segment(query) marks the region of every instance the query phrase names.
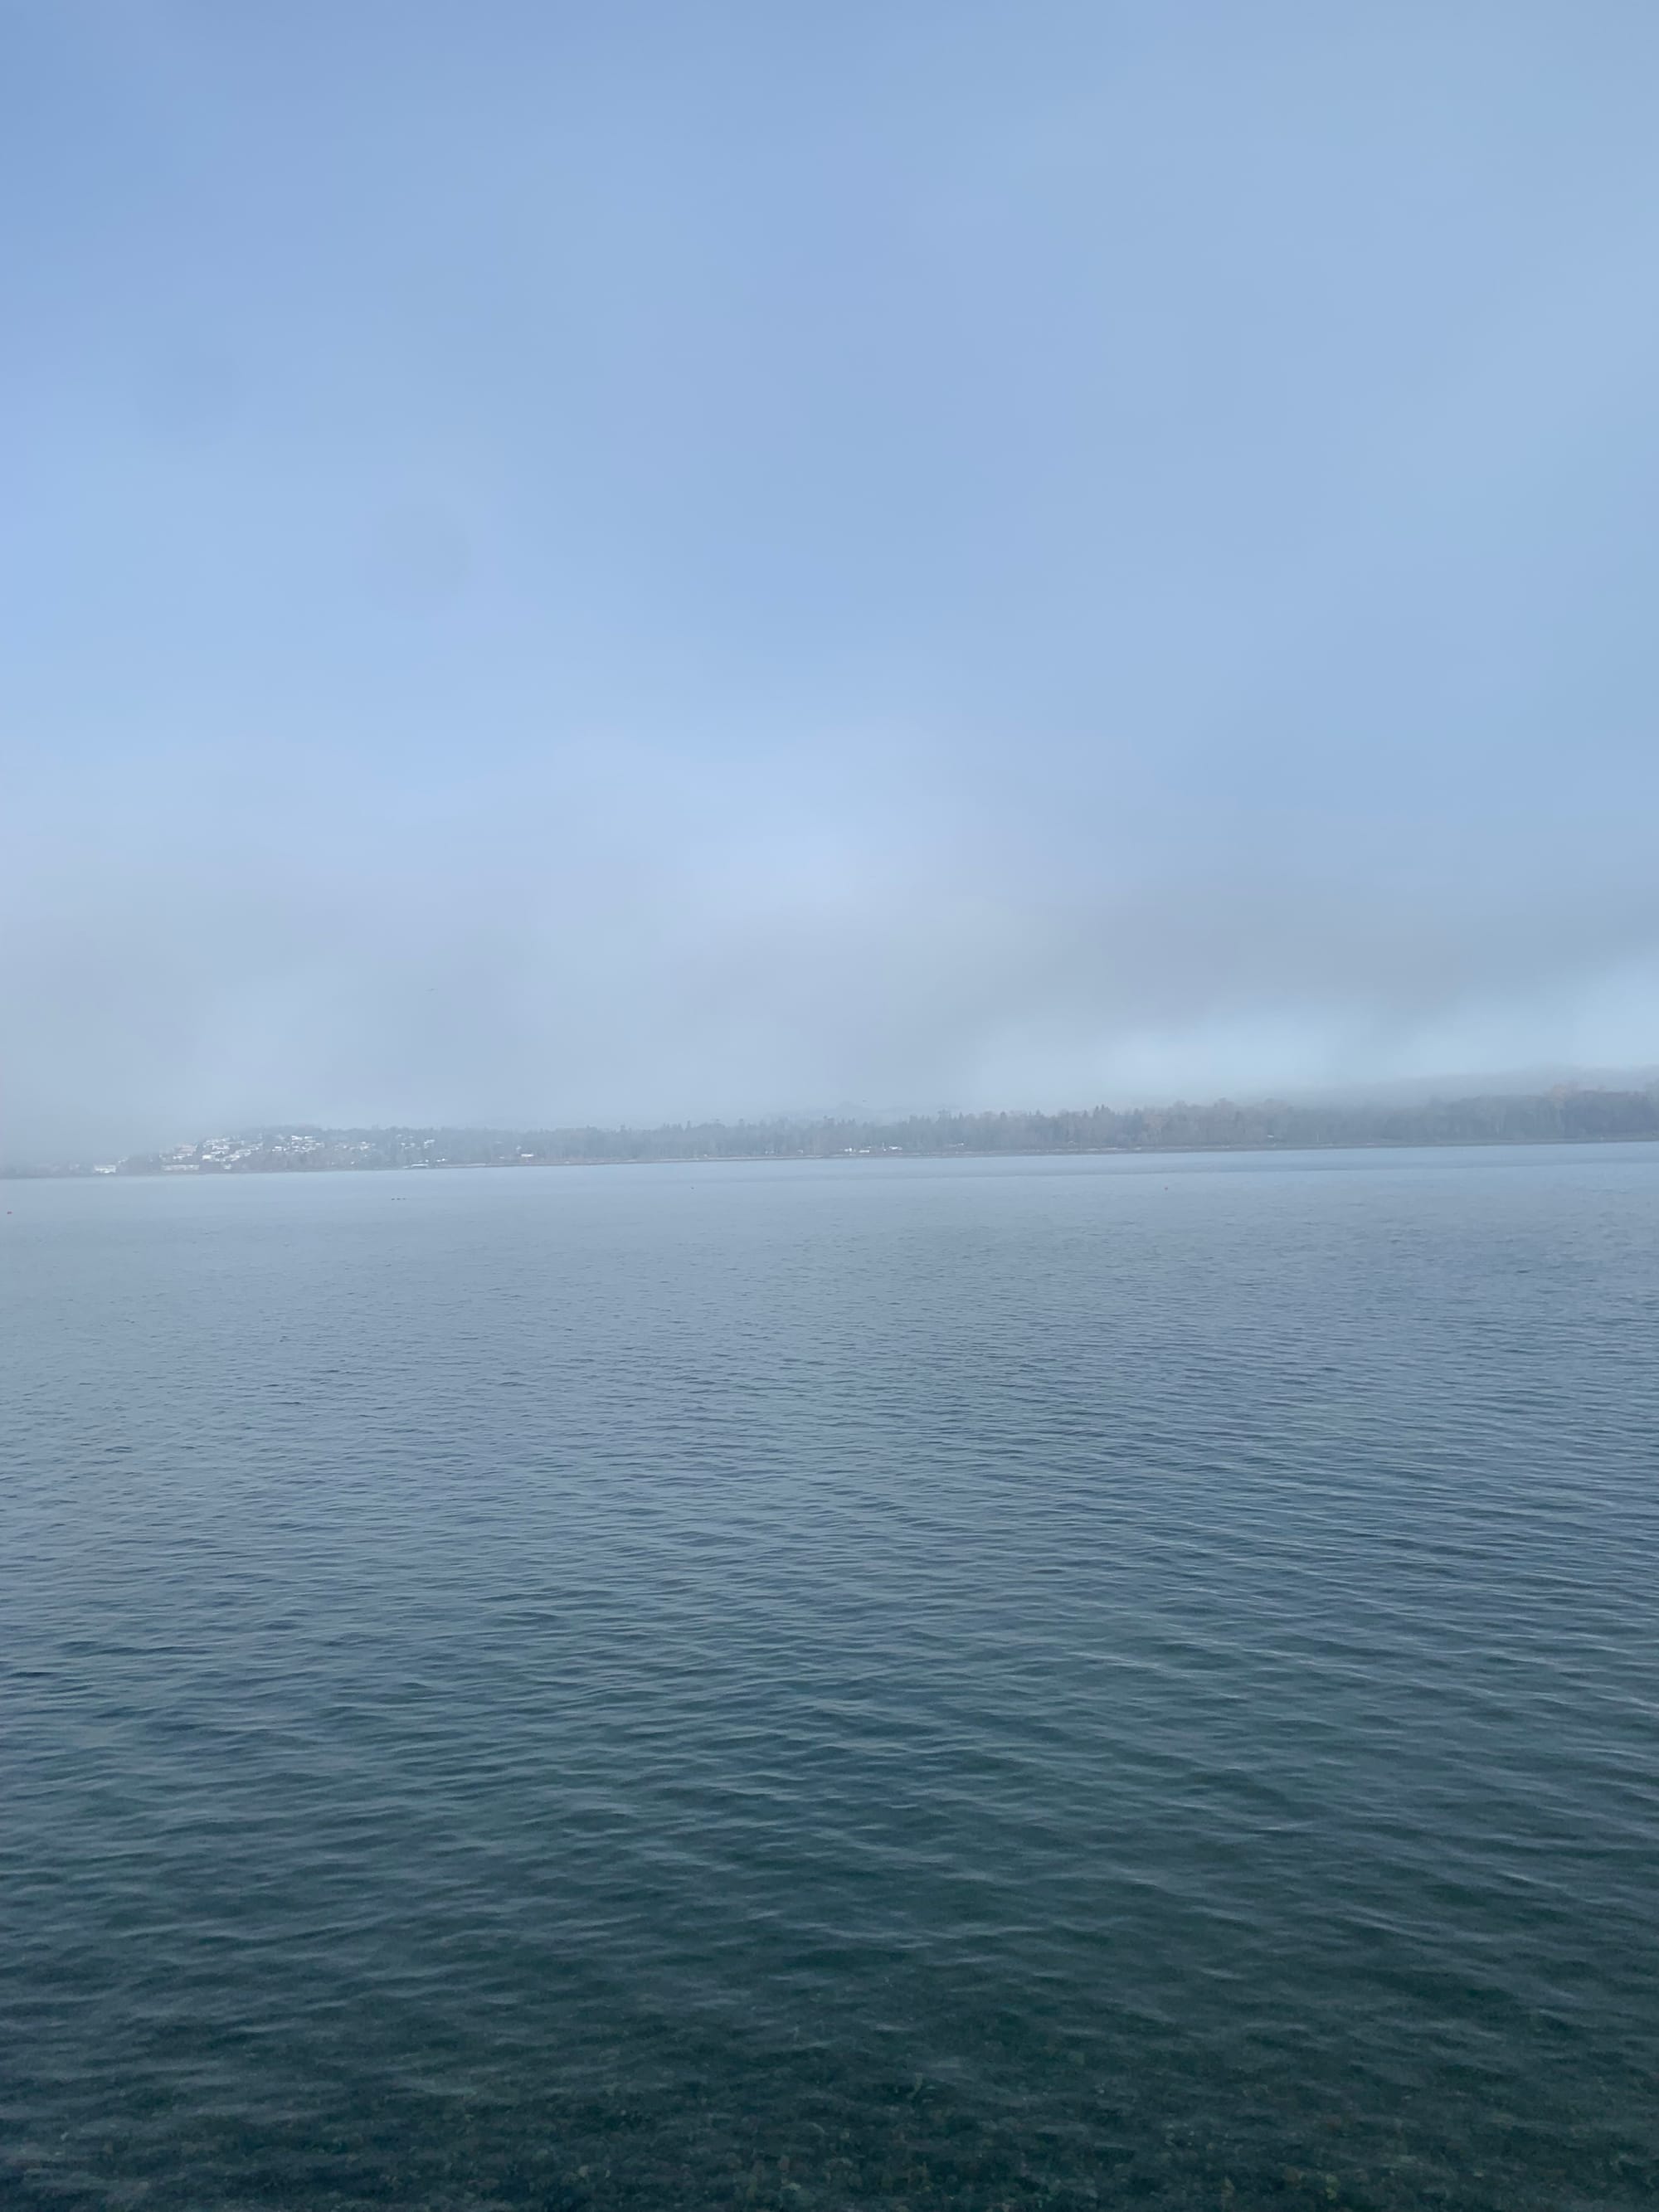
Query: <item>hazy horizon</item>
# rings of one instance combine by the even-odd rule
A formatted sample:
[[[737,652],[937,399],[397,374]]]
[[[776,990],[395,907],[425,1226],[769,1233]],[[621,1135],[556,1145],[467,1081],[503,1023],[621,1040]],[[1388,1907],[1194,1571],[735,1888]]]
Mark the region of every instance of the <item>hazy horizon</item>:
[[[1659,1088],[1659,1066],[1627,1068],[1553,1068],[1263,1091],[1190,1099],[1171,1095],[1032,1102],[1011,1099],[986,1108],[965,1108],[950,1100],[900,1104],[843,1100],[827,1103],[785,1105],[775,1109],[727,1116],[687,1114],[653,1121],[633,1116],[598,1122],[544,1123],[523,1115],[497,1122],[432,1124],[395,1116],[377,1122],[326,1122],[305,1114],[267,1114],[236,1125],[176,1127],[150,1133],[130,1146],[103,1148],[118,1158],[152,1154],[173,1145],[286,1131],[358,1134],[374,1131],[422,1133],[435,1127],[503,1136],[587,1128],[614,1131],[800,1125],[803,1128],[839,1123],[871,1128],[982,1113],[1024,1116],[1075,1112],[1196,1109],[1226,1104],[1251,1110],[1268,1104],[1297,1109],[1398,1108],[1476,1103],[1484,1098],[1537,1098],[1561,1091],[1636,1093]],[[66,1155],[0,1156],[0,1171],[31,1170],[78,1164]]]
[[[817,19],[744,6],[287,8],[272,15],[76,0],[4,27],[5,756],[0,834],[0,1156],[70,1156],[276,1121],[541,1127],[767,1115],[825,1098],[1047,1108],[1650,1066],[1659,1056],[1659,750],[1653,735],[1659,147],[1650,124],[1659,17],[1638,6],[1312,7],[854,6]]]

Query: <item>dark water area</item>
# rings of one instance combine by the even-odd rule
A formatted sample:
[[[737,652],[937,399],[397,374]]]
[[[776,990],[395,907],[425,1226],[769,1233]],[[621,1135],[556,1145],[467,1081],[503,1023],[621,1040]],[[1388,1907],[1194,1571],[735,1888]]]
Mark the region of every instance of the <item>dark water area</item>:
[[[1659,1146],[1547,1151],[670,1168],[0,1186],[0,1587],[5,1735],[0,1783],[0,2203],[14,2207],[1650,2207],[1659,2167]]]

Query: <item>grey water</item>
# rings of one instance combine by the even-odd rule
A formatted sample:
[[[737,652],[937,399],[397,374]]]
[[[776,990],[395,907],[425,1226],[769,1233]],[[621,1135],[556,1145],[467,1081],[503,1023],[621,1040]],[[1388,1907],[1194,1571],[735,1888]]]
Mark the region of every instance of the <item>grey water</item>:
[[[1389,1154],[790,1164],[2,1185],[0,2201],[15,2207],[1087,2207],[1627,2208],[1655,2202],[1659,2147],[1659,1146]]]

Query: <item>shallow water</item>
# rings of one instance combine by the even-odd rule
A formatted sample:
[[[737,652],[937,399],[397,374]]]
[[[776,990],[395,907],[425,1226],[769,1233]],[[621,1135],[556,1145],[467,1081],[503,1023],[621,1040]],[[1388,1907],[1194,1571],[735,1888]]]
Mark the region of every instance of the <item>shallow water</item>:
[[[0,1815],[0,2199],[21,2206],[828,2207],[1232,2206],[1647,2207],[1659,2175],[1659,1146],[1530,1152],[746,1166],[3,1185],[0,1544],[7,1737]]]

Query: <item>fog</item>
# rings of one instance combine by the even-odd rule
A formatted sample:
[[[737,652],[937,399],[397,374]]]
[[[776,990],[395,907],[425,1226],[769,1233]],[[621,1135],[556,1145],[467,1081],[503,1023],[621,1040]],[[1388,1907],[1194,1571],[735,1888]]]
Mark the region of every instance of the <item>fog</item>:
[[[1659,749],[1653,734],[1659,570],[1659,140],[1650,126],[1659,21],[1645,6],[1078,7],[773,8],[67,5],[8,21],[0,147],[5,297],[0,1153],[21,1160],[276,1121],[556,1123],[798,1109],[1115,1103],[1659,1060]]]

